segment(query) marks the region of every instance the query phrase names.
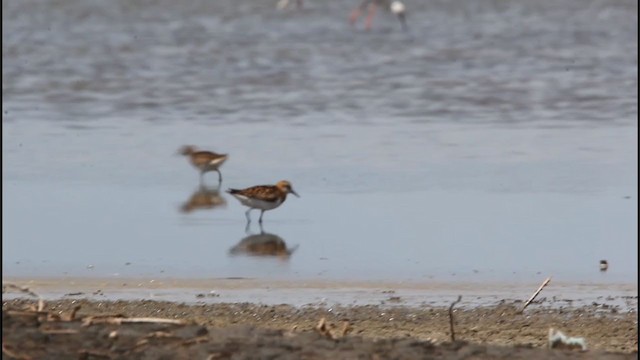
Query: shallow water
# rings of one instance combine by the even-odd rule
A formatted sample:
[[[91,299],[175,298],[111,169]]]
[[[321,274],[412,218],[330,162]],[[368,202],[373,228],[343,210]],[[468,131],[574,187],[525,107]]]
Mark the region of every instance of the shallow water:
[[[304,11],[279,12],[263,1],[118,2],[116,6],[96,1],[3,1],[3,276],[37,276],[252,277],[280,279],[538,282],[550,275],[565,281],[606,283],[637,282],[637,1],[475,1],[432,1],[411,6],[409,34],[403,33],[390,14],[378,14],[371,32],[348,28],[346,17],[353,4],[347,1],[310,2]],[[222,190],[272,182],[288,178],[302,198],[291,197],[279,209],[265,213],[264,234],[248,240],[271,243],[278,256],[252,256],[234,247],[249,236],[261,234],[257,222],[246,233],[243,208]],[[231,155],[218,193],[215,173],[207,175],[208,188],[198,194],[215,207],[202,210],[185,205],[199,189],[197,173],[175,151],[187,142]],[[605,274],[598,271],[599,260],[607,259],[611,267]]]

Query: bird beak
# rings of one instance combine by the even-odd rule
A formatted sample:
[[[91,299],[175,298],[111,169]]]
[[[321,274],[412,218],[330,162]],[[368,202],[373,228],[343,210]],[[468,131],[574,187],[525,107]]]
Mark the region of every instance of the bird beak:
[[[291,188],[289,192],[296,196],[297,197],[301,197]]]

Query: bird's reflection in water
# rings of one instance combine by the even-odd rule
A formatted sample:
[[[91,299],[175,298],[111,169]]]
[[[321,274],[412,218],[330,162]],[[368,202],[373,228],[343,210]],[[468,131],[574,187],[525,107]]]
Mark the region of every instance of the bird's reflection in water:
[[[220,189],[220,184],[214,187],[212,187],[201,184],[185,203],[180,207],[180,211],[184,213],[189,213],[198,209],[211,209],[226,206],[226,200],[221,196]]]
[[[297,245],[291,248],[288,248],[286,243],[280,236],[262,231],[262,226],[260,234],[251,234],[242,239],[239,243],[229,250],[230,255],[241,255],[265,257],[273,257],[285,260],[290,258],[290,257],[297,248]]]

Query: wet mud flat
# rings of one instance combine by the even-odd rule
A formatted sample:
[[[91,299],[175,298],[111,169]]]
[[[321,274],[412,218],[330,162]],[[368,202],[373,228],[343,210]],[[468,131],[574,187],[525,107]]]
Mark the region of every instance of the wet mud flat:
[[[637,359],[637,311],[612,314],[600,311],[593,307],[578,307],[570,309],[544,309],[533,306],[521,314],[516,303],[470,309],[453,309],[455,341],[451,341],[449,309],[445,307],[387,307],[375,306],[321,307],[315,306],[263,305],[246,303],[189,304],[145,300],[133,301],[54,300],[40,303],[31,299],[3,300],[3,358],[26,359],[100,359],[413,359],[577,359]],[[571,336],[584,337],[588,345],[588,351],[547,348],[549,328],[556,328]]]

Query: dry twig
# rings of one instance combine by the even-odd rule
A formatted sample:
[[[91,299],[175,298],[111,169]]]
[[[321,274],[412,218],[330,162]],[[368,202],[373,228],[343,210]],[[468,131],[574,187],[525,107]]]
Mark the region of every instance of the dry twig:
[[[74,321],[75,319],[76,313],[80,310],[81,306],[79,305],[78,305],[74,307],[69,315],[68,320],[69,321]]]
[[[78,330],[74,329],[40,329],[41,333],[46,334],[58,335],[59,333],[60,335],[67,334],[77,334],[78,332]]]
[[[456,301],[455,301],[450,305],[449,310],[450,332],[451,330],[451,341],[454,342],[455,342],[454,322],[453,315],[453,309],[454,305],[461,301],[461,295],[459,295]]]
[[[78,351],[78,358],[81,359],[89,359],[89,356],[90,357],[110,358],[108,359],[114,358],[114,355],[108,352],[100,350],[94,350],[82,349]]]
[[[34,297],[38,298],[38,306],[36,311],[40,312],[43,311],[44,307],[44,301],[40,295],[31,290],[25,286],[20,286],[15,284],[9,283],[3,283],[2,292],[4,293],[9,289],[14,289]]]
[[[27,294],[34,297],[39,298],[41,296],[27,288],[26,286],[21,286],[10,283],[3,283],[2,293],[3,292],[4,293],[9,289],[14,289]]]
[[[176,338],[178,337],[174,335],[169,332],[161,331],[157,331],[150,333],[143,337],[148,339],[151,338]]]
[[[177,319],[155,318],[146,317],[136,318],[128,318],[123,315],[100,315],[98,316],[90,316],[83,318],[83,326],[89,326],[93,324],[98,324],[102,323],[120,325],[124,323],[151,323],[164,324],[185,325],[189,323],[185,320]]]
[[[334,331],[335,325],[326,323],[326,318],[322,317],[315,329],[317,331],[321,334],[331,339],[335,340],[339,338],[343,337],[349,333],[352,329],[348,320],[343,320],[343,324],[342,329],[338,331]]]
[[[326,322],[326,320],[323,316],[323,318],[321,318],[319,322],[315,328],[315,330],[322,334],[326,336],[331,337],[331,335],[328,330]]]
[[[18,316],[33,317],[37,317],[41,315],[48,315],[48,312],[39,312],[36,310],[7,310],[3,312],[11,316]]]
[[[205,335],[201,336],[190,339],[183,341],[181,345],[184,346],[188,346],[193,344],[197,344],[210,341],[209,340],[209,336],[208,335]]]
[[[520,311],[520,313],[524,312],[525,308],[533,301],[542,290],[545,286],[547,286],[550,281],[551,281],[551,277],[548,277],[541,285],[537,290],[525,303]]]
[[[343,326],[340,335],[340,337],[344,337],[345,336],[350,332],[351,332],[352,328],[349,321],[347,320],[343,320]]]
[[[14,351],[9,349],[3,342],[2,347],[2,351],[3,355],[7,355],[9,358],[16,359],[25,360],[29,360],[32,358],[27,355],[23,355],[19,354]]]

